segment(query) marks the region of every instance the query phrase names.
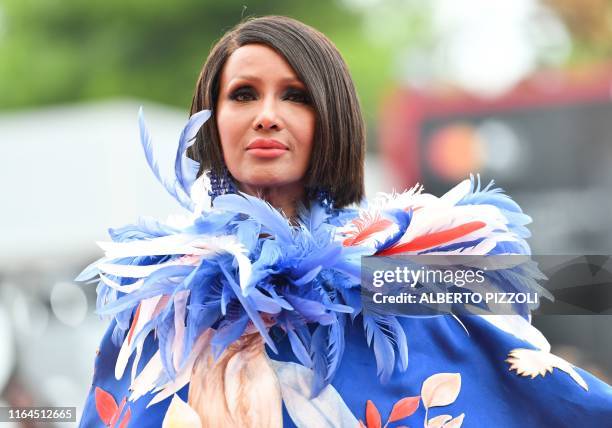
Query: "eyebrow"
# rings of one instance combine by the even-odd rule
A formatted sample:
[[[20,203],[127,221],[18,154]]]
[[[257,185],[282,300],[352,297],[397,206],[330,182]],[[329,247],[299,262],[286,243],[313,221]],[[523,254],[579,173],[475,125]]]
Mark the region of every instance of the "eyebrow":
[[[229,84],[236,80],[240,80],[260,82],[263,80],[260,77],[252,75],[238,75],[230,80],[228,83]],[[280,80],[282,84],[283,83],[297,83],[305,86],[303,82],[296,77],[285,77]]]

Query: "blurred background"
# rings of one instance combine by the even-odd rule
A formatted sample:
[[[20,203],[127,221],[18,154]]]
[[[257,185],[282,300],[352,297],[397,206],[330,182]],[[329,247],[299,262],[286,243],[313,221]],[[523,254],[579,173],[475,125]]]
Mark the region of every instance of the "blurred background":
[[[0,239],[0,405],[49,405],[82,407],[91,379],[96,348],[108,322],[95,316],[95,286],[73,283],[77,272],[102,254],[94,242],[106,239],[106,228],[132,222],[141,214],[164,218],[178,209],[148,171],[138,143],[136,114],[143,104],[155,143],[168,161],[188,113],[195,81],[210,47],[226,31],[245,17],[269,14],[289,15],[317,28],[335,42],[348,63],[356,83],[368,125],[367,189],[371,197],[377,191],[401,190],[420,181],[430,193],[441,194],[471,172],[480,173],[485,183],[492,179],[514,197],[533,218],[531,244],[535,254],[612,254],[612,4],[611,0],[314,0],[308,2],[180,0],[84,1],[0,0],[0,174],[2,185],[2,217]],[[553,344],[553,351],[610,382],[612,375],[612,316],[540,316],[533,319]]]

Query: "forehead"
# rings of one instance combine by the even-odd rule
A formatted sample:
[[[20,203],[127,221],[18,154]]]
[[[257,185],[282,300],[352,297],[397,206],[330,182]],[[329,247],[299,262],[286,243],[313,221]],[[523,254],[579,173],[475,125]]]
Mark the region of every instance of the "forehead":
[[[221,85],[225,84],[235,78],[247,77],[253,77],[259,79],[299,80],[296,74],[285,58],[278,53],[274,49],[262,44],[248,44],[237,49],[229,56],[223,68],[221,75]]]

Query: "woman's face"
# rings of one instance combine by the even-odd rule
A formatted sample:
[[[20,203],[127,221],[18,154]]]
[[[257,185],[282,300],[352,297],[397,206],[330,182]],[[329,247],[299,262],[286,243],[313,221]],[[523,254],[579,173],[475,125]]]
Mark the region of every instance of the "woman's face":
[[[308,167],[312,150],[315,125],[315,113],[305,86],[285,59],[268,46],[260,44],[250,44],[239,48],[230,55],[221,73],[219,96],[216,111],[216,119],[225,162],[230,172],[243,191],[286,186],[303,189],[302,180]]]

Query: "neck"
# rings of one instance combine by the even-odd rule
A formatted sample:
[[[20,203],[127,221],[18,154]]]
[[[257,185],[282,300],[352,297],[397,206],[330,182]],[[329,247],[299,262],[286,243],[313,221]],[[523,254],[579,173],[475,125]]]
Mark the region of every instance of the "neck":
[[[294,219],[297,215],[297,204],[305,199],[305,193],[303,184],[299,182],[286,185],[270,187],[256,186],[240,183],[238,187],[243,192],[248,194],[265,200],[275,208],[279,210],[289,219]]]

